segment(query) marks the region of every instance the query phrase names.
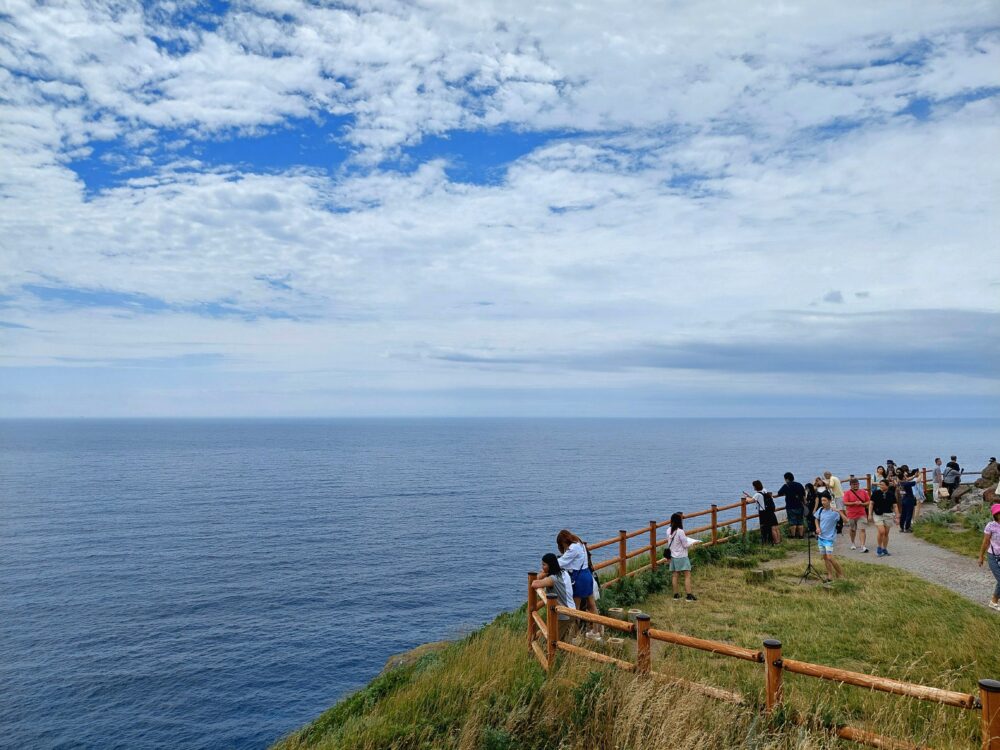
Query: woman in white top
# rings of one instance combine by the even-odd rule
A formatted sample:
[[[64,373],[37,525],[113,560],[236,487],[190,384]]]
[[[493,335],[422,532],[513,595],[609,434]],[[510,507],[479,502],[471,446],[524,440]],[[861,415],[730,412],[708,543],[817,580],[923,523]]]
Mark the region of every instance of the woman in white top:
[[[544,589],[549,593],[553,593],[557,595],[559,605],[569,609],[576,609],[572,594],[572,586],[568,572],[562,569],[559,564],[558,559],[553,553],[548,553],[543,556],[540,576],[531,584],[532,588]],[[571,623],[571,618],[564,614],[559,614],[559,639],[563,640]]]
[[[673,599],[680,599],[680,594],[678,590],[679,575],[682,571],[685,577],[684,582],[687,601],[696,601],[697,597],[692,593],[691,566],[688,550],[696,541],[688,538],[682,528],[683,520],[682,513],[673,513],[670,519],[670,535],[667,541],[666,549],[669,554],[673,594]]]
[[[595,595],[597,590],[596,582],[591,569],[588,552],[584,543],[578,536],[563,528],[558,534],[556,541],[560,553],[559,562],[560,567],[568,573],[572,582],[572,592],[577,609],[598,614]],[[600,633],[600,626],[593,626],[588,629],[596,633]]]

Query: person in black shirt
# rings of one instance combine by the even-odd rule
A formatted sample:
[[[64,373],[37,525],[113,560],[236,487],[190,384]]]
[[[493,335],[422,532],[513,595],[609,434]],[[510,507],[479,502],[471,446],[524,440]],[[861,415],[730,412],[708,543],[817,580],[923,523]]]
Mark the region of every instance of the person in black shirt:
[[[793,538],[804,538],[804,528],[803,521],[804,511],[805,489],[802,484],[795,481],[792,472],[785,472],[784,477],[785,483],[774,497],[783,497],[785,501],[786,515],[789,526],[789,535]]]
[[[805,511],[806,531],[807,536],[813,536],[815,525],[815,511],[818,502],[816,490],[812,483],[806,483],[804,486],[805,492],[804,507]]]
[[[886,480],[882,480],[873,491],[871,496],[872,506],[872,518],[875,522],[878,536],[877,551],[878,558],[890,555],[887,549],[890,527],[899,520],[899,507],[897,503],[895,491]]]

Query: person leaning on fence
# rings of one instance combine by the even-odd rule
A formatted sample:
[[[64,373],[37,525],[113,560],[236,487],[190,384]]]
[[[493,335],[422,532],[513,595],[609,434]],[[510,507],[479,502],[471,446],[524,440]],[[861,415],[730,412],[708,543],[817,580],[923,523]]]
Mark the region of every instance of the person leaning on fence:
[[[697,597],[693,593],[692,589],[691,574],[692,569],[688,549],[697,541],[688,538],[683,529],[683,518],[680,512],[671,514],[670,523],[670,534],[668,538],[664,555],[669,558],[672,581],[673,599],[680,599],[680,594],[678,588],[680,572],[684,572],[684,584],[687,601],[697,601]]]
[[[860,489],[858,478],[851,477],[849,481],[849,489],[844,495],[844,503],[852,550],[858,549],[855,544],[856,536],[862,553],[868,553],[869,551],[866,545],[866,530],[865,526],[870,513],[871,499],[867,490]]]
[[[827,577],[823,583],[830,583],[833,578],[843,578],[843,570],[833,557],[834,548],[836,537],[836,528],[838,520],[846,520],[846,513],[833,507],[831,494],[823,492],[820,497],[822,505],[816,514],[816,528],[818,547],[827,570]]]
[[[953,496],[959,485],[961,480],[961,468],[957,461],[957,456],[951,456],[951,460],[945,465],[942,478],[944,488],[948,490],[949,497]]]
[[[984,536],[978,560],[980,566],[984,565],[984,559],[988,554],[989,568],[997,582],[989,605],[993,609],[1000,611],[1000,503],[995,503],[991,507],[992,520],[984,527]]]
[[[871,519],[875,522],[877,533],[877,557],[889,556],[890,554],[887,548],[891,526],[899,521],[899,508],[896,502],[895,490],[890,486],[888,481],[883,478],[872,492]]]
[[[560,554],[559,561],[560,567],[568,573],[572,584],[572,593],[577,609],[598,614],[595,596],[595,580],[591,569],[588,552],[584,543],[578,536],[563,528],[558,534],[556,540]],[[590,626],[590,631],[600,633],[600,626]]]
[[[557,557],[552,553],[548,553],[543,556],[540,576],[531,583],[532,588],[544,589],[549,593],[553,593],[557,595],[558,604],[569,609],[576,609],[572,594],[572,584],[568,573],[560,567]],[[570,616],[563,614],[559,614],[559,640],[565,640],[572,624]]]
[[[787,522],[789,526],[789,537],[794,538],[803,538],[804,527],[803,523],[805,496],[805,489],[801,483],[795,481],[794,476],[791,472],[785,472],[784,477],[785,483],[774,497],[784,497]]]
[[[763,483],[759,480],[754,480],[752,484],[755,491],[752,498],[757,506],[762,543],[777,544],[781,542],[780,530],[776,515],[776,507],[771,493],[764,488]]]

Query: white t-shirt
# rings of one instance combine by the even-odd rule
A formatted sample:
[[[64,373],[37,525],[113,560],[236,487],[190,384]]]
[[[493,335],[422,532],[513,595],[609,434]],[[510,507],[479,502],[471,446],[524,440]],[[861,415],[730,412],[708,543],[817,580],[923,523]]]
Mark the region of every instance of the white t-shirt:
[[[565,571],[574,572],[588,567],[587,553],[583,544],[578,542],[573,542],[569,547],[558,559],[560,567]]]
[[[766,488],[761,492],[755,492],[752,498],[756,505],[758,512],[762,512],[765,510],[764,495],[767,491]]]
[[[681,558],[688,557],[688,549],[691,545],[691,541],[687,538],[683,529],[679,529],[673,532],[669,538],[668,548],[670,549],[672,558]]]
[[[557,594],[558,599],[558,604],[569,609],[576,609],[572,594],[572,584],[568,571],[562,570],[559,576],[551,575],[554,584],[551,588],[553,592]],[[570,619],[569,615],[560,614],[557,619],[566,620]]]

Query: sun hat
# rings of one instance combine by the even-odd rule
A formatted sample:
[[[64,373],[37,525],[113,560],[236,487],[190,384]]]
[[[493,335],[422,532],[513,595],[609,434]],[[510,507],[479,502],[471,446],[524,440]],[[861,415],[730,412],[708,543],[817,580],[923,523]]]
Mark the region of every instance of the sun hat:
[[[1000,503],[994,503],[991,507],[991,515],[995,515],[1000,512]]]

